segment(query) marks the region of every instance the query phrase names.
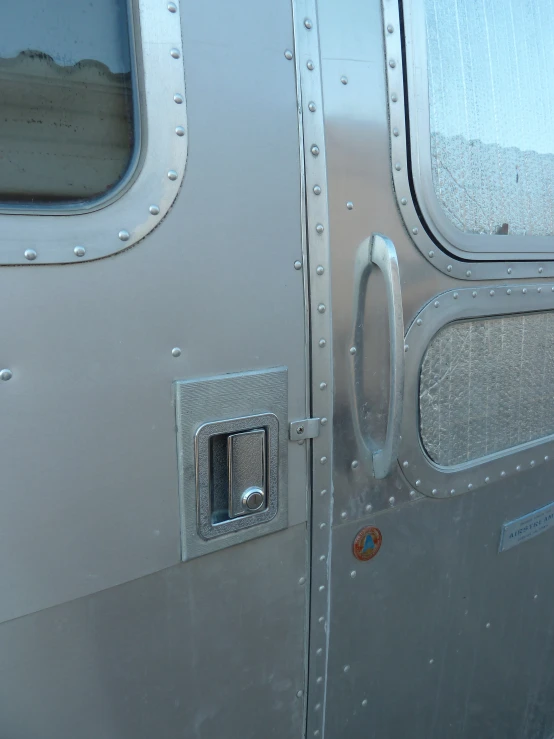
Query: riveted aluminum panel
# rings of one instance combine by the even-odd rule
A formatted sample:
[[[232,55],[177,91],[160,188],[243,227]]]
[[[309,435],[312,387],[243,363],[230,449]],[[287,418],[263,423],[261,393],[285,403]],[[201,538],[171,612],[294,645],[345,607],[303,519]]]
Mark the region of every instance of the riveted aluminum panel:
[[[456,499],[418,501],[335,529],[333,535],[333,603],[331,613],[326,739],[364,735],[368,739],[409,736],[415,739],[548,739],[554,733],[554,675],[551,666],[554,656],[554,597],[546,571],[539,565],[554,543],[552,529],[506,553],[498,554],[501,524],[553,500],[549,473],[545,468],[531,472],[524,488],[516,478],[490,487],[484,500],[478,491]],[[352,555],[352,543],[358,530],[367,523],[381,530],[383,539],[379,555],[367,562],[358,562]]]
[[[285,531],[183,564],[115,588],[12,621],[0,628],[0,720],[3,737],[56,739],[128,739],[200,739],[282,737],[299,738],[303,735],[303,699],[296,694],[304,688],[304,611],[307,585],[298,583],[304,572],[305,526],[301,524]]]
[[[397,466],[388,478],[376,481],[354,430],[352,354],[354,265],[358,245],[376,232],[391,238],[398,254],[405,324],[412,333],[425,328],[413,324],[423,308],[448,293],[453,306],[449,320],[456,321],[462,311],[452,293],[483,291],[494,305],[501,291],[546,290],[542,263],[496,267],[445,261],[435,270],[438,249],[430,256],[414,244],[427,238],[414,207],[401,215],[402,197],[410,193],[405,161],[394,158],[397,146],[405,148],[405,118],[400,89],[386,85],[389,43],[400,49],[398,2],[384,0],[385,23],[378,0],[317,1],[321,43],[331,251],[334,386],[332,534],[325,567],[330,563],[330,614],[321,614],[328,637],[325,654],[328,664],[311,657],[317,671],[310,671],[310,691],[320,678],[326,686],[326,702],[310,707],[309,720],[316,736],[332,739],[363,735],[371,738],[451,739],[546,739],[554,732],[553,689],[549,666],[554,625],[548,583],[552,529],[499,555],[501,527],[552,502],[551,461],[521,470],[521,474],[492,481],[486,489],[440,500],[422,498]],[[364,326],[362,429],[379,443],[385,435],[390,377],[388,364],[389,338],[386,293],[377,270],[369,278]],[[379,553],[368,562],[359,562],[352,554],[353,541],[364,525],[375,525],[383,533]],[[417,409],[420,363],[410,364],[419,351],[408,338],[406,390],[413,389]],[[516,282],[523,274],[533,275],[533,285]],[[422,456],[419,437],[409,453]],[[483,296],[482,315],[494,313],[497,308],[487,308]],[[393,68],[402,83],[402,62]],[[417,413],[409,417],[418,433]],[[314,545],[313,568],[319,566]],[[476,280],[492,280],[485,286]]]
[[[294,65],[282,53],[293,44],[291,6],[284,4],[261,6],[249,0],[228,7],[216,1],[182,5],[183,60],[187,79],[189,150],[186,178],[173,208],[147,239],[117,256],[84,264],[0,270],[0,304],[4,317],[1,342],[2,366],[13,370],[12,380],[0,383],[0,404],[4,421],[0,433],[3,485],[0,507],[0,621],[89,594],[168,567],[180,562],[180,527],[173,380],[280,366],[288,366],[290,418],[307,417],[303,271],[293,267],[302,254],[298,125]],[[306,521],[306,445],[289,445],[289,524]]]

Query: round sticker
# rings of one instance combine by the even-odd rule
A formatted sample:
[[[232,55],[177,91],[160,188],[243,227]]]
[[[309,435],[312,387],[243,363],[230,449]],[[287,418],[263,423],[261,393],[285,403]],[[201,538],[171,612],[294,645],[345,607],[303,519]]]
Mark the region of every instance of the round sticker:
[[[365,561],[372,559],[378,552],[381,546],[382,540],[382,535],[379,529],[373,526],[367,526],[360,530],[356,536],[353,543],[353,554],[358,560]]]

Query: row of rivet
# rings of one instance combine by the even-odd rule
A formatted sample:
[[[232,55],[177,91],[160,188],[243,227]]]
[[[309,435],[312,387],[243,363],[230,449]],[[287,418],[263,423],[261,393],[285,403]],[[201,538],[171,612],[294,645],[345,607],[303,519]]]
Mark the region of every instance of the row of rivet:
[[[317,141],[323,129],[321,82],[314,60],[319,59],[318,39],[312,19],[316,15],[312,0],[296,4],[295,12],[300,12],[300,5],[306,12],[296,29],[296,42],[302,51],[298,53],[298,58],[307,58],[305,66],[298,64],[297,69],[300,77],[302,104],[304,115],[303,135],[307,156],[305,163],[306,181],[310,182],[307,209],[310,261],[315,267],[310,289],[310,298],[315,310],[312,314],[311,325],[312,340],[320,350],[319,358],[313,354],[312,367],[312,384],[321,392],[313,397],[313,412],[321,418],[322,433],[327,426],[332,410],[331,395],[327,392],[331,370],[329,349],[330,329],[330,318],[328,310],[328,246],[326,236],[326,200],[321,197],[326,179],[324,145],[323,140]],[[313,442],[314,457],[320,461],[313,473],[314,496],[312,502],[312,576],[309,709],[308,730],[312,736],[321,737],[324,730],[324,713],[327,667],[327,617],[329,606],[329,589],[328,554],[330,547],[331,523],[331,497],[328,493],[332,484],[330,459],[329,432],[323,433]]]
[[[480,295],[486,293],[491,297],[502,296],[503,289],[483,288],[478,290],[464,289],[463,293],[469,295],[474,299]],[[435,309],[438,309],[441,305],[445,306],[448,296],[457,301],[460,297],[460,292],[455,290],[449,292],[444,295],[442,301],[437,299],[432,304]],[[505,288],[505,294],[509,296],[518,294],[525,295],[529,294],[530,288],[528,287]],[[456,488],[452,488],[441,494],[437,488],[432,488],[430,492],[432,496],[445,495],[455,495],[457,491]],[[517,464],[513,470],[512,474],[524,471],[527,467],[521,464]],[[466,483],[465,488],[469,491],[473,490],[479,482],[477,479],[474,483]],[[532,289],[538,295],[544,295],[543,290],[544,286],[537,286]],[[424,320],[419,316],[414,322],[415,326],[420,327],[424,325]],[[497,479],[503,479],[510,473],[505,470],[501,470]],[[492,479],[490,475],[483,477],[483,484],[489,484]],[[422,480],[416,478],[415,483],[416,488],[422,488]],[[409,466],[409,460],[404,460],[401,466],[406,470]],[[535,467],[536,462],[533,458],[529,463],[529,469]],[[414,499],[418,495],[413,489],[410,493],[410,498]],[[549,462],[549,455],[543,455],[544,462]],[[388,503],[394,506],[394,498],[390,498]],[[409,345],[405,344],[404,348],[406,352],[409,350]],[[554,285],[550,287],[550,292],[554,294]],[[354,461],[351,466],[358,465]],[[465,491],[458,490],[458,494]],[[355,351],[354,346],[350,351]]]
[[[397,68],[396,55],[400,56],[399,50],[400,41],[395,33],[394,23],[387,23],[386,27],[387,33],[387,52],[391,43],[388,39],[393,39],[395,50],[388,62],[388,70],[397,70],[399,75],[396,86],[404,87],[402,70]],[[404,141],[402,151],[402,161],[395,161],[394,168],[396,172],[402,172],[407,162],[406,142]],[[457,266],[457,277],[470,279],[473,275],[473,269],[464,269],[460,262]],[[411,234],[416,237],[421,234],[422,238],[421,245],[428,239],[424,229],[420,232],[421,224],[409,227]],[[398,124],[394,124],[392,114],[390,120],[391,131],[393,139],[401,138],[401,130]],[[412,199],[403,196],[399,198],[400,204],[405,207],[410,203],[410,210],[416,218],[418,213],[413,206]],[[400,102],[403,107],[403,96],[394,91],[388,96],[390,100],[394,105]],[[420,250],[431,260],[435,258],[436,252],[432,249],[426,252],[421,247]],[[544,271],[544,266],[532,267],[537,270],[537,274],[542,275]],[[454,268],[453,264],[446,264],[446,272],[452,273]],[[525,276],[529,276],[531,264],[526,264]],[[513,267],[506,267],[506,274],[513,275]],[[387,71],[389,88],[393,87],[389,72]],[[407,187],[408,179],[403,177],[402,187]],[[404,119],[404,111],[399,111],[399,118]],[[397,6],[392,8],[390,12],[397,12]],[[413,240],[420,246],[418,238]],[[385,15],[389,12],[382,8]],[[445,256],[441,251],[441,257]]]
[[[24,252],[24,258],[28,261],[36,261],[38,254],[35,249],[26,249]],[[78,245],[73,248],[73,253],[77,258],[81,258],[85,256],[86,250],[84,246]],[[118,232],[118,237],[120,241],[125,242],[129,240],[131,236],[128,230],[123,229]],[[148,210],[151,215],[156,216],[160,214],[160,208],[156,205],[150,205]],[[181,105],[184,101],[184,96],[179,93],[175,93],[173,97],[174,103]],[[177,181],[179,174],[174,170],[168,170],[167,177],[172,181]],[[174,59],[180,59],[181,55],[180,51],[173,47],[170,51],[170,56]],[[182,126],[176,126],[175,131],[176,135],[180,137],[185,136],[185,128]],[[175,3],[171,2],[166,6],[170,13],[177,13],[177,7]]]

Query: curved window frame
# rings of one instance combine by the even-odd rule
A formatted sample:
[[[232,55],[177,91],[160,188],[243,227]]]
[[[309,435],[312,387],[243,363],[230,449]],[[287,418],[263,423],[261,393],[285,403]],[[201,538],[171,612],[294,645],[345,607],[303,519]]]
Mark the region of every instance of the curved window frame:
[[[383,14],[393,183],[399,209],[410,236],[421,253],[439,270],[459,279],[483,279],[545,277],[554,277],[554,241],[554,237],[476,234],[467,234],[456,228],[445,214],[436,196],[433,181],[430,142],[430,124],[426,29],[423,3],[415,0],[403,0],[401,17],[398,2],[383,1]]]
[[[119,183],[103,197],[87,203],[71,203],[48,206],[0,205],[0,265],[29,265],[82,262],[106,257],[128,248],[141,240],[156,227],[172,206],[184,177],[188,145],[183,57],[179,8],[176,2],[156,4],[149,0],[129,0],[128,6],[132,65],[135,148],[125,175]]]
[[[458,320],[495,317],[554,310],[554,284],[518,284],[508,288],[486,285],[477,288],[467,287],[442,293],[431,299],[414,318],[406,334],[406,343],[411,349],[406,355],[404,402],[399,460],[402,473],[414,489],[426,496],[440,498],[456,496],[521,473],[554,458],[554,435],[547,436],[453,466],[440,465],[432,460],[424,448],[420,430],[420,375],[423,358],[433,338],[445,326]]]

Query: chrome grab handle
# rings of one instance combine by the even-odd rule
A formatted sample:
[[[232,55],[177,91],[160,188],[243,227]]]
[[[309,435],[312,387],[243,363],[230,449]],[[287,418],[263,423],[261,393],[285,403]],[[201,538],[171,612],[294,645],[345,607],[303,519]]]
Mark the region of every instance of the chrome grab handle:
[[[404,357],[404,328],[400,279],[397,255],[394,245],[391,240],[380,234],[373,234],[371,238],[364,240],[357,249],[355,262],[353,347],[350,351],[353,356],[353,372],[355,419],[356,433],[372,462],[374,477],[382,480],[390,473],[398,456],[403,405],[405,364]],[[374,264],[379,268],[385,280],[387,294],[390,340],[390,395],[386,438],[382,449],[377,449],[370,437],[364,437],[361,428],[361,410],[363,402],[363,324],[368,280]]]

